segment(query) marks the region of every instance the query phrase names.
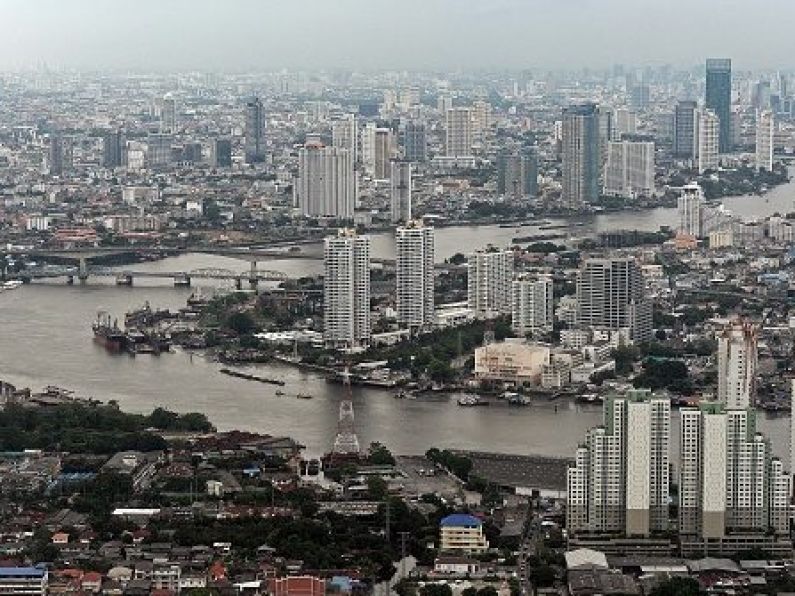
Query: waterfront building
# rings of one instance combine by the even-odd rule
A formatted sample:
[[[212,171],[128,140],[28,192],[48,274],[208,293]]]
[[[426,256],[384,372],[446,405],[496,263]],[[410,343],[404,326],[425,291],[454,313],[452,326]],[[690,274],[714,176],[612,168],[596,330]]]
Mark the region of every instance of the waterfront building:
[[[719,165],[719,156],[720,124],[718,116],[710,110],[704,110],[699,113],[697,122],[698,132],[697,163],[698,174],[702,174],[708,170],[716,170]]]
[[[115,130],[113,131],[107,131],[103,136],[103,158],[102,163],[104,168],[116,168],[124,166],[126,162],[126,138],[123,130]]]
[[[448,157],[468,157],[472,156],[473,134],[472,113],[472,109],[467,107],[447,108],[445,122],[445,155]]]
[[[758,170],[772,171],[773,167],[774,140],[775,132],[775,122],[772,110],[764,110],[757,114],[755,151],[756,159],[755,165]]]
[[[534,147],[525,150],[512,152],[502,151],[497,158],[497,189],[499,194],[511,199],[531,198],[538,195],[538,156]]]
[[[578,209],[597,200],[599,193],[599,171],[600,167],[599,146],[599,116],[595,104],[566,107],[563,112],[562,135],[562,157],[563,181],[562,200],[565,207],[572,209]]]
[[[655,190],[654,180],[655,166],[655,146],[653,141],[647,140],[643,137],[626,137],[622,140],[608,143],[607,159],[605,167],[604,184],[604,194],[608,196],[615,196],[631,199],[641,197],[653,197]]]
[[[673,156],[686,159],[694,159],[697,149],[697,102],[693,100],[682,100],[677,103],[674,113],[674,125]]]
[[[522,338],[509,338],[502,342],[490,343],[475,349],[474,366],[474,375],[477,379],[522,385],[540,385],[545,368],[551,364],[551,349],[549,345],[527,342]]]
[[[427,161],[427,151],[426,126],[424,122],[409,120],[404,126],[402,132],[402,138],[403,158],[408,161],[421,163]]]
[[[485,250],[479,250],[468,255],[467,265],[468,275],[468,307],[479,317],[490,317],[511,312],[511,285],[514,269],[514,255],[512,251],[490,248]]]
[[[354,114],[346,114],[342,119],[336,120],[332,123],[332,146],[347,150],[352,157],[353,164],[357,163],[358,156],[357,147],[358,143],[356,118]]]
[[[584,261],[578,273],[577,282],[577,321],[580,326],[593,329],[622,330],[626,331],[634,342],[648,341],[652,335],[652,304],[644,295],[644,284],[641,270],[634,258],[589,258]]]
[[[731,151],[732,128],[731,124],[732,84],[732,67],[730,59],[707,59],[706,67],[705,107],[714,113],[719,122],[719,143],[718,152],[727,153]]]
[[[410,221],[412,217],[412,166],[410,162],[404,161],[393,160],[390,165],[391,169],[390,184],[391,222],[396,223],[404,223]]]
[[[395,155],[392,130],[386,128],[375,128],[374,174],[375,180],[388,180],[391,175],[391,162]]]
[[[304,216],[330,217],[347,220],[353,218],[355,199],[355,181],[352,157],[348,150],[334,147],[325,147],[319,143],[311,143],[299,150],[299,175],[296,182],[296,198]]]
[[[604,421],[602,425],[590,429],[583,444],[577,449],[574,466],[569,468],[567,476],[567,523],[570,534],[577,536],[589,534],[607,536],[645,537],[668,530],[668,506],[670,479],[668,452],[670,440],[670,398],[653,395],[649,390],[633,390],[625,395],[609,396],[604,405]]]
[[[212,158],[212,163],[215,168],[222,168],[231,167],[232,163],[232,144],[230,139],[226,138],[216,138],[213,145]]]
[[[434,286],[435,274],[434,231],[432,227],[424,226],[421,221],[410,221],[404,226],[396,228],[396,306],[398,323],[411,329],[428,328],[434,324],[435,310]]]
[[[266,124],[263,105],[259,97],[255,97],[247,103],[245,109],[245,162],[249,164],[259,163],[264,161],[266,156],[265,132]]]
[[[336,236],[328,236],[324,242],[324,339],[328,347],[347,349],[362,347],[368,344],[371,336],[370,313],[370,237],[365,235],[359,235],[353,230],[341,229]]]
[[[758,327],[751,323],[736,320],[727,324],[718,335],[718,387],[717,400],[730,408],[740,408],[745,409],[755,405],[756,389]]]
[[[692,183],[683,187],[682,193],[677,200],[677,206],[679,223],[677,231],[680,235],[690,236],[694,238],[701,238],[705,232],[703,226],[705,200],[703,192],[701,188],[698,184]]]
[[[489,547],[487,539],[483,531],[483,524],[481,520],[469,514],[452,514],[443,518],[440,522],[440,550],[444,552],[453,552],[478,553],[487,551]]]
[[[512,281],[512,330],[519,336],[525,336],[531,334],[546,333],[552,331],[554,320],[553,291],[553,283],[550,276],[536,276],[522,275]]]

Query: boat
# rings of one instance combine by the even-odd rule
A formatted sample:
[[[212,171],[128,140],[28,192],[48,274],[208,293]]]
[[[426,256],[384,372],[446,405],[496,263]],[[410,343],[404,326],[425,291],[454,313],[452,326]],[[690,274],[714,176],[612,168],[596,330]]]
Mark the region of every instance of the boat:
[[[238,371],[226,368],[222,368],[218,371],[226,375],[247,380],[276,385],[284,386],[286,382],[276,379],[272,379]]]
[[[3,283],[0,287],[4,290],[13,290],[18,288],[23,285],[23,281],[17,280],[11,280]]]
[[[280,390],[276,390],[275,393],[276,396],[282,396],[286,394],[284,392]]]
[[[116,352],[122,351],[126,346],[127,342],[125,333],[118,327],[117,321],[111,321],[111,317],[109,313],[103,311],[98,313],[97,320],[92,324],[92,328],[94,336],[94,341],[104,347],[109,351]]]
[[[490,403],[476,396],[467,395],[459,398],[457,402],[459,406],[467,407],[480,406],[486,406]]]
[[[313,399],[313,396],[308,394],[307,394],[300,393],[295,396],[299,399]]]

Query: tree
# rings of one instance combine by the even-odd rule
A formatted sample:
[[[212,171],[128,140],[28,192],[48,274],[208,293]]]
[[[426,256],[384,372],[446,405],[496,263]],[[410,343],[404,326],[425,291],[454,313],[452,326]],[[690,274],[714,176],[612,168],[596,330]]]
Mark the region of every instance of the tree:
[[[532,583],[537,587],[548,587],[553,585],[556,578],[556,575],[553,569],[549,565],[541,564],[530,569],[529,576]]]
[[[396,461],[391,452],[382,444],[374,441],[370,446],[368,459],[370,464],[375,465],[395,465]]]
[[[227,327],[239,335],[246,335],[250,334],[255,330],[256,326],[252,316],[248,313],[244,312],[235,312],[228,317],[226,323]]]
[[[653,596],[698,596],[700,592],[699,585],[696,579],[688,577],[672,577],[651,590],[650,595]]]
[[[383,500],[387,494],[388,488],[387,483],[379,476],[368,476],[367,482],[368,490],[372,499],[378,501]]]
[[[452,590],[450,586],[446,584],[426,584],[420,588],[419,592],[420,596],[452,596]]]

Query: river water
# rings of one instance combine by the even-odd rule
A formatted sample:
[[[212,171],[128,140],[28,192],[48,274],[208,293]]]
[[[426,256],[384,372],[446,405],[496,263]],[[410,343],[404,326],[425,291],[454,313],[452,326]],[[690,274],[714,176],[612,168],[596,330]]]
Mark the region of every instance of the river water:
[[[39,282],[0,294],[0,379],[37,389],[49,384],[76,390],[79,394],[105,400],[116,399],[125,410],[146,413],[158,405],[181,412],[202,411],[221,429],[235,428],[294,437],[316,455],[328,450],[335,434],[341,386],[326,383],[322,377],[277,364],[257,366],[259,374],[284,379],[286,396],[275,396],[276,387],[229,377],[217,372],[221,366],[186,352],[134,357],[110,354],[92,342],[90,325],[100,309],[121,317],[147,300],[155,307],[176,309],[184,305],[191,289],[171,287],[168,280],[135,280],[135,287],[116,287],[111,279],[90,279],[86,285],[67,286],[61,281]],[[524,409],[501,406],[461,408],[452,397],[412,400],[395,400],[388,391],[353,388],[357,432],[363,445],[378,439],[397,453],[418,454],[432,446],[554,456],[571,456],[587,429],[601,421],[601,407],[569,403],[538,403]],[[438,228],[436,235],[437,260],[484,245],[508,246],[516,235],[553,233],[529,227],[511,228],[487,226]],[[648,211],[605,214],[569,223],[570,228],[557,231],[574,237],[617,228],[653,230],[676,223],[676,209],[657,209]],[[795,183],[776,188],[764,197],[736,197],[725,201],[726,207],[748,219],[793,210]],[[214,255],[183,255],[157,262],[134,265],[137,270],[170,271],[216,267],[246,272],[248,263]],[[760,428],[770,435],[776,451],[788,462],[789,417],[760,415]],[[293,276],[320,273],[323,264],[310,260],[270,260],[259,267],[282,271]],[[394,256],[393,233],[373,234],[372,256],[386,259]],[[293,397],[297,392],[313,394],[314,400],[302,400]]]

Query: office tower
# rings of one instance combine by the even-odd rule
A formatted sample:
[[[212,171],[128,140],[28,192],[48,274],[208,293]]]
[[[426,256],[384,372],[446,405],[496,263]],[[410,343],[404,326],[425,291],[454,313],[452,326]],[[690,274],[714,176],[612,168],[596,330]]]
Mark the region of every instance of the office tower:
[[[370,236],[358,236],[354,230],[341,229],[336,236],[325,237],[324,246],[324,339],[328,347],[347,349],[365,346],[369,343],[371,334],[370,321]],[[336,149],[332,151],[346,151]]]
[[[613,141],[608,144],[608,149],[604,180],[604,194],[610,196],[617,196],[626,198],[653,197],[655,190],[654,182],[655,164],[655,144],[646,137],[626,137],[621,141]]]
[[[552,331],[554,320],[553,283],[550,276],[535,276],[523,275],[512,281],[512,329],[517,336],[525,336],[529,334],[540,334]]]
[[[193,142],[189,142],[184,144],[182,148],[180,161],[190,164],[196,164],[202,162],[202,147],[201,143]]]
[[[485,250],[480,250],[468,255],[468,306],[478,317],[487,317],[502,313],[511,313],[511,284],[514,268],[514,256],[512,251],[490,248]]]
[[[449,157],[464,157],[472,155],[473,135],[472,116],[472,112],[471,108],[463,107],[451,108],[446,111],[445,130],[445,154]]]
[[[696,134],[697,126],[697,102],[692,100],[684,100],[678,102],[674,114],[674,139],[673,152],[674,156],[687,159],[692,159],[696,156],[697,140]]]
[[[176,101],[170,93],[167,93],[162,100],[160,116],[160,132],[164,134],[175,134],[177,131],[177,114]]]
[[[717,401],[725,404],[729,408],[748,408],[755,405],[756,390],[757,350],[758,328],[753,324],[737,320],[727,324],[718,336],[718,386]]]
[[[166,167],[172,162],[172,154],[173,136],[165,134],[151,134],[147,137],[146,152],[146,160],[147,168],[161,168]]]
[[[374,156],[375,160],[374,176],[376,180],[389,180],[391,173],[391,161],[394,157],[394,148],[392,131],[387,128],[377,128],[375,131],[375,152]]]
[[[587,533],[618,536],[645,537],[668,530],[668,505],[670,478],[668,455],[670,439],[670,402],[668,398],[655,396],[648,390],[634,390],[623,396],[611,396],[605,401],[603,425],[588,430],[585,442],[577,450],[574,466],[567,470],[567,523],[570,534]]]
[[[360,135],[360,140],[361,150],[359,154],[363,170],[368,176],[375,177],[376,151],[376,127],[374,123],[368,122],[362,128]]]
[[[103,166],[106,168],[116,168],[125,165],[126,159],[126,139],[123,131],[119,130],[107,131],[103,136]]]
[[[608,106],[601,105],[596,108],[599,124],[599,137],[600,151],[604,152],[606,149],[607,143],[616,139],[615,120],[615,113],[613,109]]]
[[[472,121],[473,143],[482,147],[486,145],[489,139],[489,132],[492,120],[492,106],[487,102],[480,100],[476,100],[472,105]]]
[[[680,410],[679,509],[679,531],[682,550],[686,553],[698,551],[704,554],[726,554],[758,547],[768,550],[793,547],[788,539],[789,504],[791,481],[780,460],[772,456],[770,445],[755,427],[755,412],[750,409],[732,410],[717,402],[702,402],[698,408],[684,408]]]
[[[427,159],[427,151],[426,128],[425,123],[416,121],[408,121],[403,128],[403,158],[411,162],[425,162]]]
[[[355,205],[355,181],[352,157],[348,150],[334,147],[325,147],[319,143],[311,143],[299,150],[299,174],[296,183],[296,198],[304,216],[332,217],[338,219],[352,219]]]
[[[639,266],[634,258],[591,258],[584,261],[578,273],[577,282],[577,303],[578,309],[577,320],[579,325],[590,328],[613,330],[627,330],[635,344],[650,340],[652,335],[652,304],[644,295],[644,280]]]
[[[72,143],[71,139],[60,134],[54,134],[50,136],[49,143],[48,168],[49,174],[59,176],[71,171],[73,164],[73,156]]]
[[[634,135],[637,131],[637,116],[635,110],[623,109],[616,109],[614,112],[614,127],[615,131],[613,140],[621,140],[623,135]]]
[[[771,86],[770,82],[766,80],[762,80],[757,82],[754,86],[752,94],[752,106],[758,111],[771,109]]]
[[[773,167],[773,159],[775,123],[773,112],[769,110],[765,110],[757,114],[756,133],[756,168],[761,170],[772,171]]]
[[[701,187],[697,184],[689,184],[682,188],[682,194],[678,197],[677,204],[679,224],[677,231],[679,234],[699,238],[704,235],[703,223],[704,215],[705,198]]]
[[[564,108],[563,112],[562,135],[563,205],[570,209],[579,209],[587,203],[598,201],[600,160],[599,153],[599,117],[594,103]]]
[[[698,138],[697,153],[697,165],[698,171],[701,175],[708,170],[716,170],[719,165],[720,129],[720,124],[718,116],[713,112],[709,110],[704,110],[699,113],[697,121]]]
[[[719,138],[719,153],[727,153],[731,151],[731,119],[732,85],[731,59],[707,59],[706,64],[706,82],[705,107],[713,112],[719,120],[720,133]]]
[[[231,167],[232,165],[232,147],[231,140],[227,138],[216,138],[213,147],[213,166],[218,168]]]
[[[412,197],[412,166],[410,162],[393,160],[390,165],[391,169],[390,181],[391,189],[390,197],[391,199],[391,220],[394,224],[400,222],[405,223],[411,221]]]
[[[641,110],[645,109],[649,106],[650,100],[650,88],[648,84],[640,83],[631,87],[630,92],[630,104],[634,109]]]
[[[343,118],[332,123],[332,145],[337,148],[346,149],[352,157],[354,163],[356,163],[358,158],[357,145],[358,145],[356,116],[352,114],[346,114]]]
[[[538,158],[536,148],[527,148],[520,151],[507,152],[506,150],[497,155],[498,193],[508,198],[517,199],[537,197],[538,191]]]
[[[246,103],[245,116],[245,162],[249,164],[259,163],[264,161],[266,157],[265,131],[266,123],[262,101],[257,97],[255,97]]]
[[[396,303],[398,323],[411,329],[429,328],[434,322],[434,228],[424,226],[421,221],[411,221],[396,230]]]

